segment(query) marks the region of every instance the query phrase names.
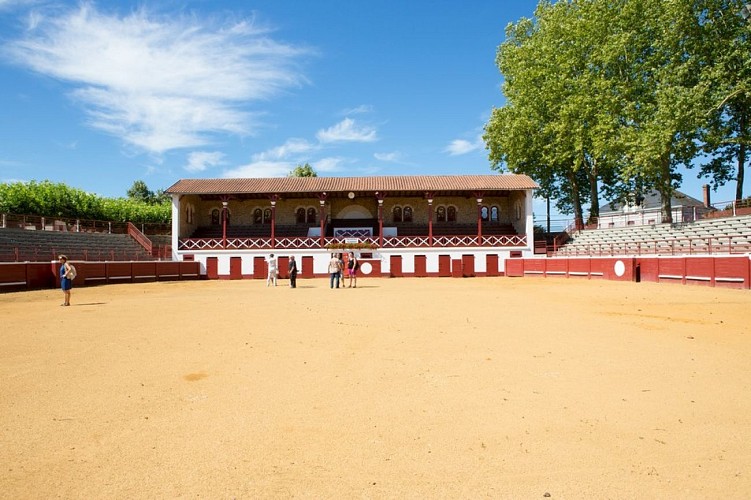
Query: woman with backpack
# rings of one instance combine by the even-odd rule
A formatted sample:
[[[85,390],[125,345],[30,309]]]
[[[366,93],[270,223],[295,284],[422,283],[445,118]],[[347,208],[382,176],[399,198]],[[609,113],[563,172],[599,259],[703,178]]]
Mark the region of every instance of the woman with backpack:
[[[60,306],[70,306],[70,300],[72,284],[73,274],[73,267],[67,262],[68,258],[64,255],[60,255],[59,258],[61,265],[59,272],[61,286],[64,296],[64,301]]]

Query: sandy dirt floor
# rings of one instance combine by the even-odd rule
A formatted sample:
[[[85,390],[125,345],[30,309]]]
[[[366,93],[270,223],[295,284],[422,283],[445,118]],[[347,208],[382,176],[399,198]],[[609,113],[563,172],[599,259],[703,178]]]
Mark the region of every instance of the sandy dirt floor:
[[[172,282],[73,289],[72,307],[59,307],[63,293],[53,290],[0,295],[0,498],[13,498],[751,498],[751,292],[676,285],[534,278],[361,279],[357,289],[331,290],[326,280],[300,280],[298,288],[266,288],[263,281]]]

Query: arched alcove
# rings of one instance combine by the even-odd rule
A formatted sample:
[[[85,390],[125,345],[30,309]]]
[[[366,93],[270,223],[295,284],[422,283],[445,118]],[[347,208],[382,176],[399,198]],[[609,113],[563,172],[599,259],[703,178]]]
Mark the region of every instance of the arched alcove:
[[[341,210],[336,216],[336,218],[341,219],[366,219],[375,217],[367,209],[359,205],[349,205]]]

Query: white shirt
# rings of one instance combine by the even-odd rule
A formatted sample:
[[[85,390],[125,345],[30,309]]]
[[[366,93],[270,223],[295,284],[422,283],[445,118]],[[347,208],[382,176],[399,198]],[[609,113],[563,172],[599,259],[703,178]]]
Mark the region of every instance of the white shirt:
[[[275,257],[271,257],[267,259],[267,260],[269,272],[276,271],[277,267],[277,261]]]

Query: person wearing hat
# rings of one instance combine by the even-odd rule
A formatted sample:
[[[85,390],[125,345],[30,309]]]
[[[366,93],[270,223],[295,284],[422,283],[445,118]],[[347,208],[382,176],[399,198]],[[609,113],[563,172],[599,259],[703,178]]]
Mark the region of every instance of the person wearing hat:
[[[59,255],[59,261],[61,265],[59,273],[61,286],[64,296],[64,301],[60,306],[70,306],[70,300],[72,284],[72,279],[68,276],[71,270],[71,266],[67,263],[68,258],[64,255]]]

